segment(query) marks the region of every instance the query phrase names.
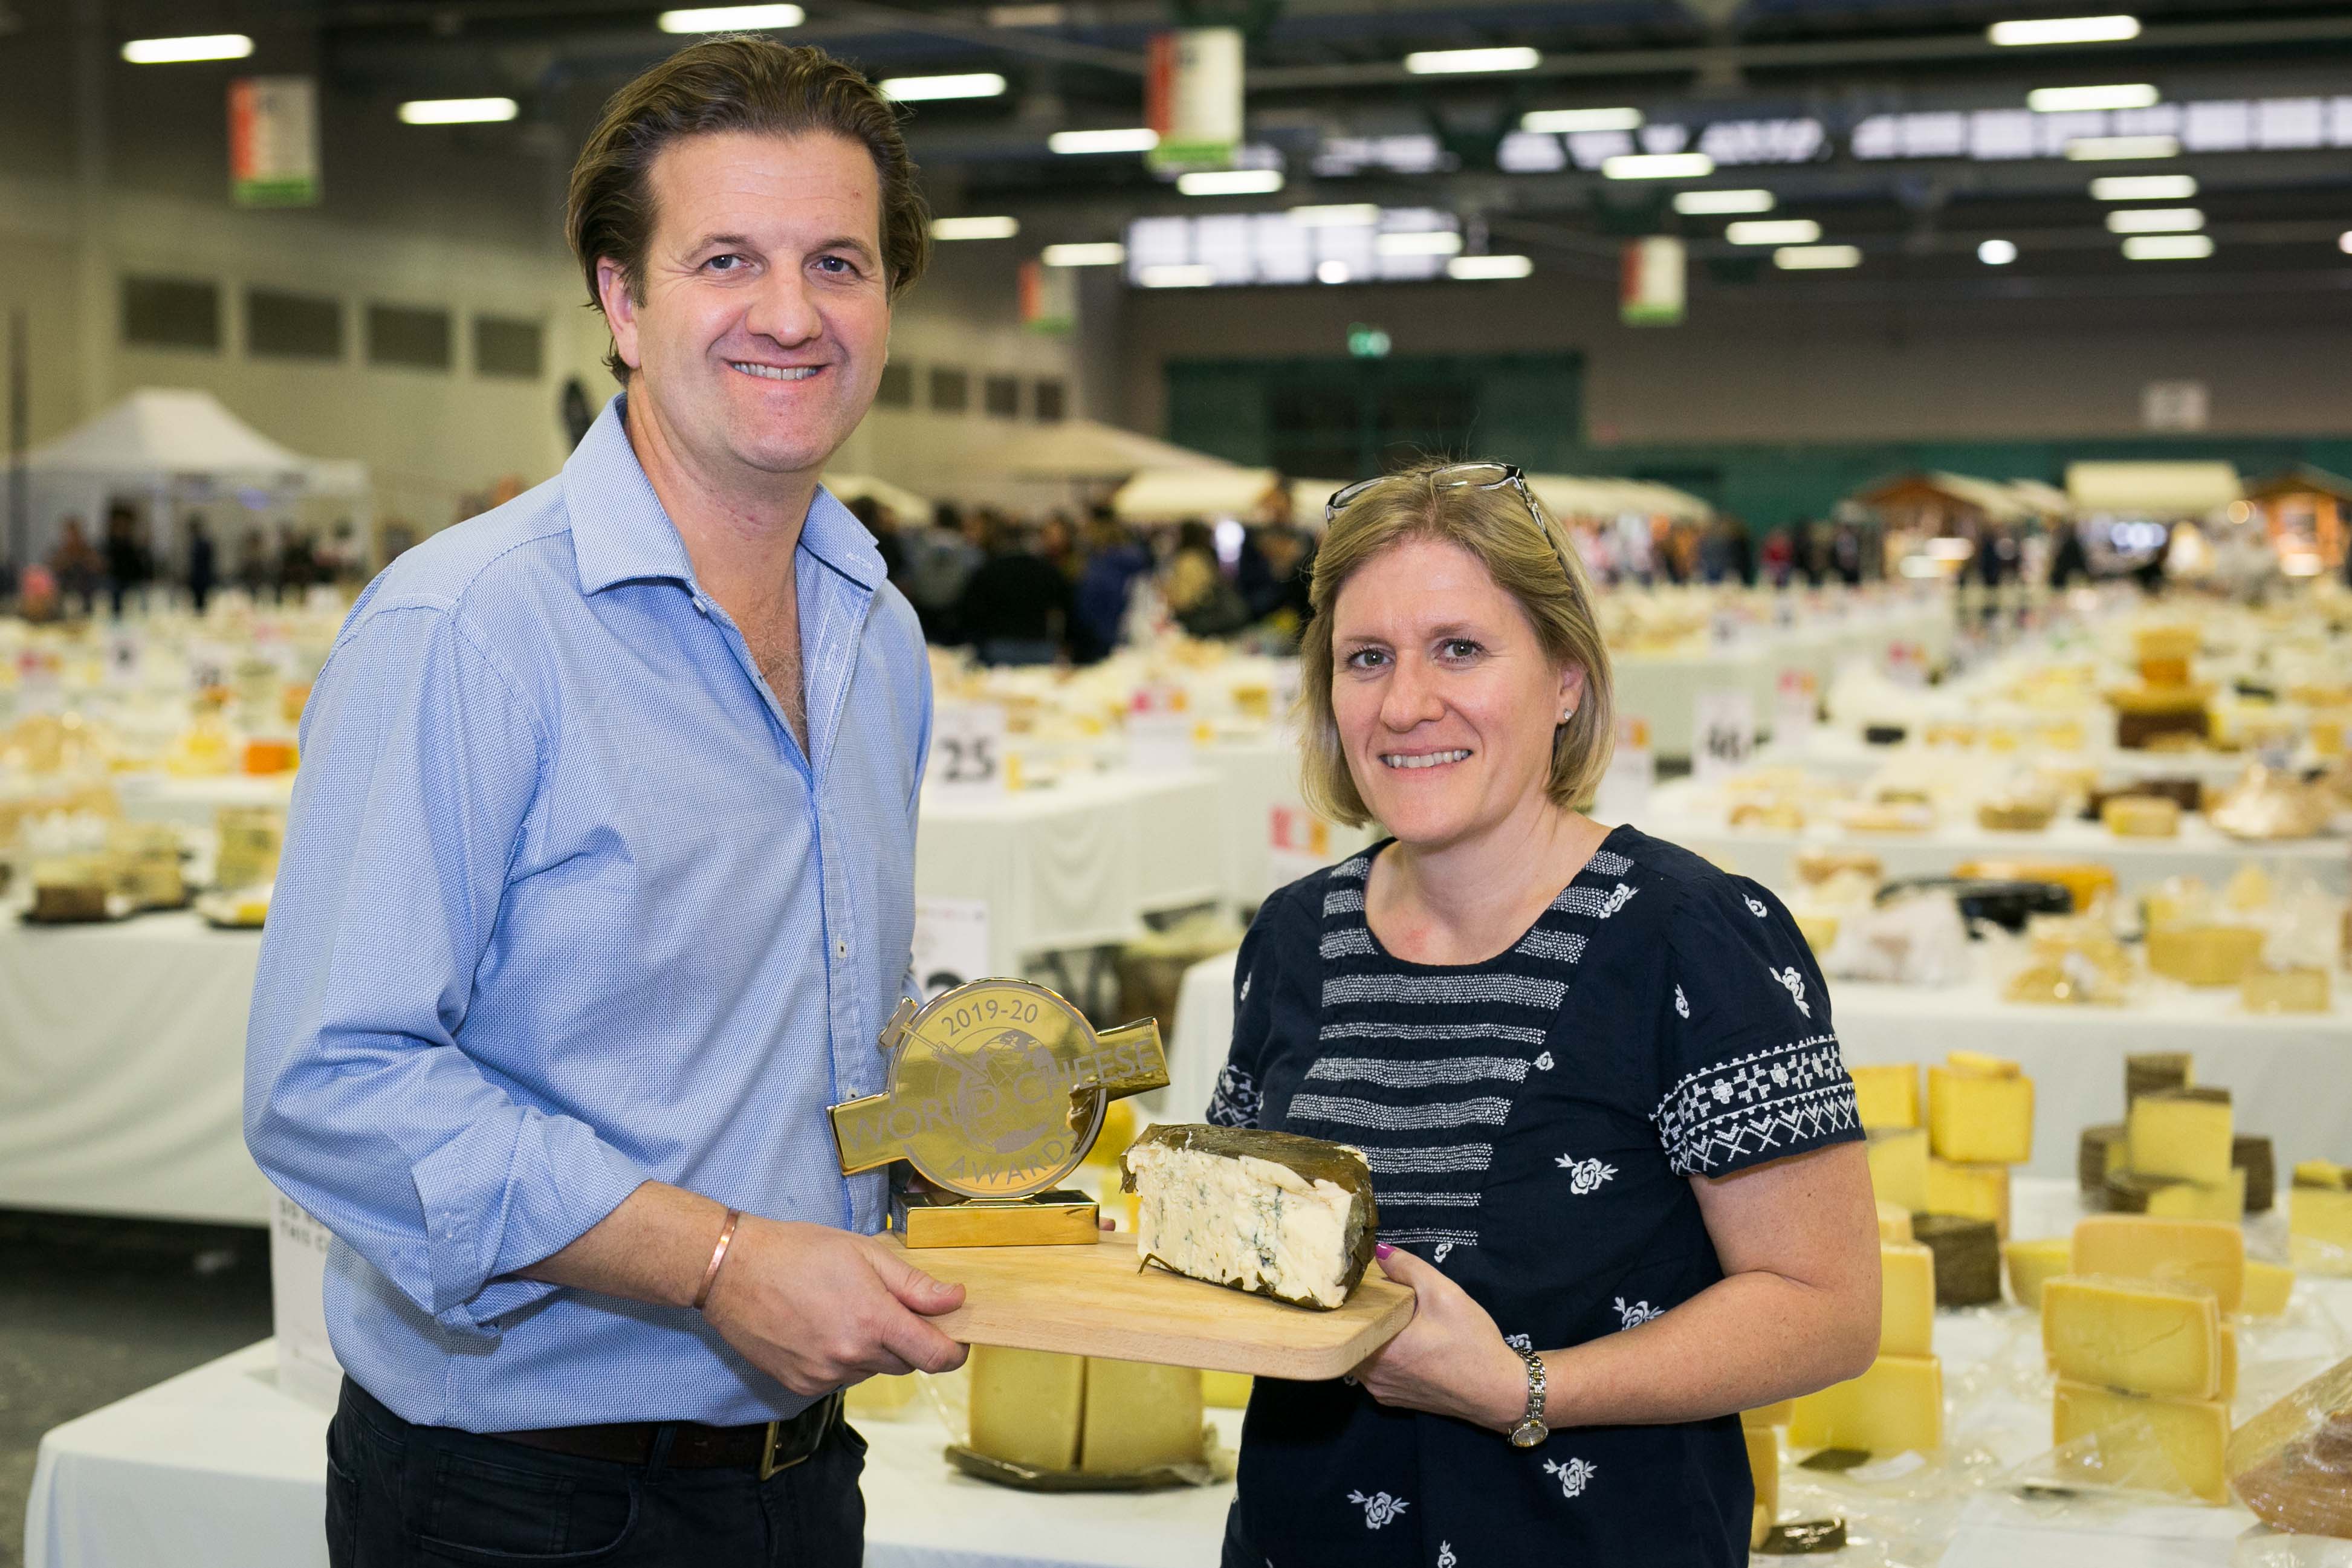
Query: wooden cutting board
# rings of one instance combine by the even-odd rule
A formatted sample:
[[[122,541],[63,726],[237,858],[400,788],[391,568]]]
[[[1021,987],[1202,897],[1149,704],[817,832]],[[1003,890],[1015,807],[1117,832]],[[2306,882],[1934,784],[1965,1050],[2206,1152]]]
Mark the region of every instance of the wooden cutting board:
[[[961,1342],[1052,1351],[1306,1381],[1328,1380],[1349,1373],[1403,1328],[1412,1315],[1414,1294],[1371,1266],[1346,1302],[1330,1311],[1302,1308],[1176,1275],[1154,1266],[1139,1273],[1134,1234],[1120,1231],[1089,1247],[928,1247],[908,1252],[908,1262],[935,1278],[966,1287],[965,1305],[930,1321]]]

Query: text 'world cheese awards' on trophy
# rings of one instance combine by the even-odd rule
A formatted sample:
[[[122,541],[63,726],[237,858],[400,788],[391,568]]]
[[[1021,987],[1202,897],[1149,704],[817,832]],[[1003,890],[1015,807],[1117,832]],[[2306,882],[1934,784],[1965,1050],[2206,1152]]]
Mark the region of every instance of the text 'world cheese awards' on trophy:
[[[1043,985],[1013,979],[982,979],[957,986],[919,1007],[902,1000],[877,1042],[889,1059],[886,1090],[832,1107],[831,1117],[845,1174],[902,1161],[929,1190],[894,1172],[890,1226],[908,1247],[1095,1245],[1099,1238],[1097,1204],[1083,1194],[1055,1186],[1081,1164],[1102,1131],[1108,1101],[1163,1087],[1170,1081],[1156,1019],[1143,1020],[1097,1034],[1072,1004]]]

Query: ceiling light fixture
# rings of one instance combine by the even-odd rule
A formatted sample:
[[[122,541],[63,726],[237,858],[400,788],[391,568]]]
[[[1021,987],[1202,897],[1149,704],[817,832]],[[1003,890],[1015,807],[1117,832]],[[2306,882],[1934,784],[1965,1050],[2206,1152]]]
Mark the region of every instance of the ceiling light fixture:
[[[2027,47],[2127,41],[2137,37],[2142,29],[2137,17],[2126,15],[2016,20],[1995,23],[1987,29],[1988,41],[1999,47]]]
[[[1155,289],[1208,287],[1216,282],[1214,268],[1199,263],[1149,266],[1143,268],[1139,280],[1143,287]]]
[[[1783,270],[1843,269],[1858,266],[1863,258],[1859,248],[1849,245],[1790,247],[1776,250],[1773,258],[1775,267]]]
[[[2213,255],[2214,244],[2210,237],[2200,234],[2139,236],[2125,239],[2122,248],[2126,258],[2132,260],[2199,259]]]
[[[2181,233],[2200,231],[2205,226],[2205,215],[2198,208],[2136,208],[2112,211],[2105,216],[2105,226],[2109,232],[2119,235]]]
[[[1384,256],[1455,256],[1462,250],[1462,236],[1450,230],[1386,232],[1378,236],[1375,245],[1378,254]]]
[[[1593,108],[1531,111],[1521,117],[1521,130],[1540,133],[1569,133],[1600,131],[1630,131],[1638,129],[1644,123],[1642,110],[1633,108]]]
[[[122,45],[120,57],[130,64],[181,63],[246,58],[255,51],[252,37],[239,33],[140,39],[129,41]]]
[[[1190,196],[1209,196],[1270,194],[1280,190],[1285,184],[1283,172],[1274,169],[1237,169],[1218,171],[1199,171],[1180,174],[1177,183],[1179,193]]]
[[[2193,175],[2173,175],[2124,176],[2097,177],[2090,182],[2090,194],[2094,200],[2113,202],[2187,200],[2198,195],[2199,184]]]
[[[1685,216],[1717,216],[1769,212],[1776,206],[1777,199],[1773,192],[1760,189],[1711,190],[1676,193],[1672,201],[1675,212]]]
[[[1479,256],[1457,256],[1448,261],[1446,268],[1448,277],[1457,280],[1504,280],[1526,278],[1533,271],[1531,258],[1522,255],[1483,255]]]
[[[1287,209],[1287,217],[1295,224],[1313,227],[1370,226],[1378,223],[1381,209],[1375,204],[1305,205]]]
[[[1406,70],[1413,74],[1462,74],[1514,71],[1534,69],[1542,58],[1536,48],[1520,47],[1421,51],[1407,54],[1402,62]]]
[[[1003,95],[1006,89],[1006,79],[997,73],[966,73],[931,76],[884,79],[877,85],[884,96],[895,101],[907,102],[990,98]]]
[[[930,225],[930,236],[934,240],[950,241],[1005,239],[1013,237],[1020,232],[1018,219],[1009,216],[977,216],[935,218]]]
[[[1803,246],[1819,240],[1822,233],[1821,226],[1810,218],[1734,222],[1727,226],[1725,237],[1734,245]]]
[[[413,100],[400,104],[397,116],[404,123],[415,125],[438,125],[498,122],[515,120],[520,107],[512,98],[494,97],[487,98]]]
[[[2027,107],[2034,112],[2048,113],[2127,110],[2155,107],[2162,97],[2154,84],[2138,83],[2037,89],[2027,93]]]
[[[1051,133],[1048,138],[1048,150],[1058,154],[1078,154],[1146,153],[1158,147],[1159,133],[1148,128],[1067,131]]]
[[[2159,134],[2076,138],[2067,142],[2064,151],[2066,158],[2074,161],[2121,161],[2163,159],[2179,156],[2180,147],[2178,137]]]
[[[1352,273],[1346,263],[1334,259],[1327,259],[1318,266],[1316,276],[1318,281],[1327,285],[1346,284],[1351,280]]]
[[[1040,259],[1047,267],[1068,268],[1118,265],[1124,262],[1126,252],[1124,245],[1118,242],[1050,244],[1043,248]]]
[[[2347,254],[2352,254],[2352,231],[2347,231],[2339,236],[2338,249]]]
[[[1627,153],[1605,158],[1601,172],[1610,179],[1673,179],[1710,177],[1715,172],[1714,159],[1704,153]]]
[[[1990,266],[2005,266],[2016,261],[2019,249],[2013,242],[2000,237],[1983,241],[1977,248],[1977,256],[1981,263]]]
[[[806,14],[801,5],[790,4],[733,5],[670,10],[660,13],[656,25],[663,33],[690,34],[790,28],[803,24]]]

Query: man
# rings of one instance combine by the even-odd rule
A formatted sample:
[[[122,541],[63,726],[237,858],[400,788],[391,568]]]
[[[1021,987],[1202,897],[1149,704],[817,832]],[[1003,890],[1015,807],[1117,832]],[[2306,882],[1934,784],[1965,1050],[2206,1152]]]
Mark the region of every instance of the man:
[[[885,584],[874,544],[816,479],[875,395],[897,294],[921,272],[928,225],[891,108],[862,77],[817,50],[733,37],[691,47],[620,92],[574,168],[568,224],[625,385],[553,481],[411,550],[361,596],[318,680],[252,1017],[247,1141],[271,1179],[334,1229],[325,1306],[348,1382],[329,1440],[329,1555],[337,1565],[593,1557],[600,1564],[859,1562],[861,1441],[838,1420],[838,1389],[870,1373],[953,1368],[964,1352],[926,1319],[961,1301],[880,1242],[881,1176],[841,1177],[825,1107],[881,1087],[877,1032],[904,990],[911,952],[914,821],[930,712],[925,653],[909,606]]]
[[[216,577],[215,544],[209,532],[205,518],[201,514],[191,517],[188,522],[187,582],[194,615],[201,619],[205,614]]]

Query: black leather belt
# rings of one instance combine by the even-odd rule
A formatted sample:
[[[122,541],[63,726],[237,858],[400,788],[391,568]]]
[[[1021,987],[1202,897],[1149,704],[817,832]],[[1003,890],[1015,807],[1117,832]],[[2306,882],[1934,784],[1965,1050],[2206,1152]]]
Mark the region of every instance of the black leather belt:
[[[690,1422],[630,1422],[487,1434],[499,1440],[568,1456],[640,1465],[651,1459],[658,1435],[666,1426],[674,1433],[665,1463],[681,1468],[749,1468],[764,1480],[813,1457],[842,1411],[843,1395],[835,1391],[793,1417],[769,1423],[733,1426],[714,1426]]]

